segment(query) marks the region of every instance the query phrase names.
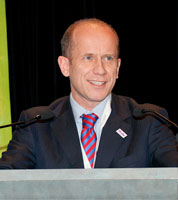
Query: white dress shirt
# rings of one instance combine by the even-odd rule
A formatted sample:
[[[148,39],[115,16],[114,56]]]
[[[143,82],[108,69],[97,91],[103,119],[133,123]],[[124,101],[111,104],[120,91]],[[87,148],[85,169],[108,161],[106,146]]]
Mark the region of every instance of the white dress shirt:
[[[78,132],[79,139],[81,147],[82,155],[85,169],[91,169],[91,167],[85,152],[83,146],[81,142],[82,121],[81,115],[84,114],[86,114],[95,113],[99,118],[96,123],[94,127],[97,137],[96,150],[94,161],[94,163],[95,163],[97,152],[99,145],[100,140],[102,132],[102,130],[107,120],[110,115],[111,111],[111,94],[109,95],[93,109],[90,111],[89,111],[85,109],[76,102],[73,98],[71,92],[70,97],[70,101],[76,124]]]

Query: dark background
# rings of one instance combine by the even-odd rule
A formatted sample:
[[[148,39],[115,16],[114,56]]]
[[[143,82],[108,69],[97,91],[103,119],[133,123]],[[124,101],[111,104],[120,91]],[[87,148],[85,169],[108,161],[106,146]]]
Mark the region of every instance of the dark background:
[[[76,20],[83,18],[95,17],[105,21],[112,25],[119,34],[121,42],[121,56],[122,62],[120,72],[120,76],[114,89],[114,93],[132,97],[139,103],[151,103],[164,107],[168,110],[170,119],[178,124],[178,72],[177,68],[178,60],[177,50],[178,32],[177,25],[178,19],[176,1],[129,1],[125,0],[121,1],[117,0],[77,0],[73,1],[51,0],[42,1],[38,0],[6,0],[7,25],[9,64],[12,121],[17,121],[21,111],[34,106],[43,105],[48,105],[55,99],[65,95],[68,95],[70,91],[68,79],[62,76],[57,64],[57,58],[60,54],[60,40],[66,28]]]

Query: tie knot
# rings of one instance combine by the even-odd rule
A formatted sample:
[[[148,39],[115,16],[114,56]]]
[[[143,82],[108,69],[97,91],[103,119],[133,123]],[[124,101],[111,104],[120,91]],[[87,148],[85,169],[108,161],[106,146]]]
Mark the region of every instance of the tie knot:
[[[87,126],[87,127],[91,128],[94,127],[95,124],[98,118],[98,116],[94,113],[90,114],[86,115],[84,113],[81,117],[82,119],[83,127]]]

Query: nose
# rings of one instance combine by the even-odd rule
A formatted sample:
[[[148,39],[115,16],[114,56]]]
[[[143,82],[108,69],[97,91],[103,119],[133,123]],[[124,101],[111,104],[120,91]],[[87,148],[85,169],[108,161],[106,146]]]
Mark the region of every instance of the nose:
[[[106,73],[106,69],[105,68],[104,63],[103,63],[101,58],[97,59],[93,68],[93,72],[96,74],[103,75]]]

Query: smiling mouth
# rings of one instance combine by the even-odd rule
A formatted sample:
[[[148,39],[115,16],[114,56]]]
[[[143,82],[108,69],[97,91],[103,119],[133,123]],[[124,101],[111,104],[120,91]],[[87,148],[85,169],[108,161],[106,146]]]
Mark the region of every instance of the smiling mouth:
[[[105,82],[103,81],[88,81],[94,85],[98,85],[99,86],[105,84]]]

